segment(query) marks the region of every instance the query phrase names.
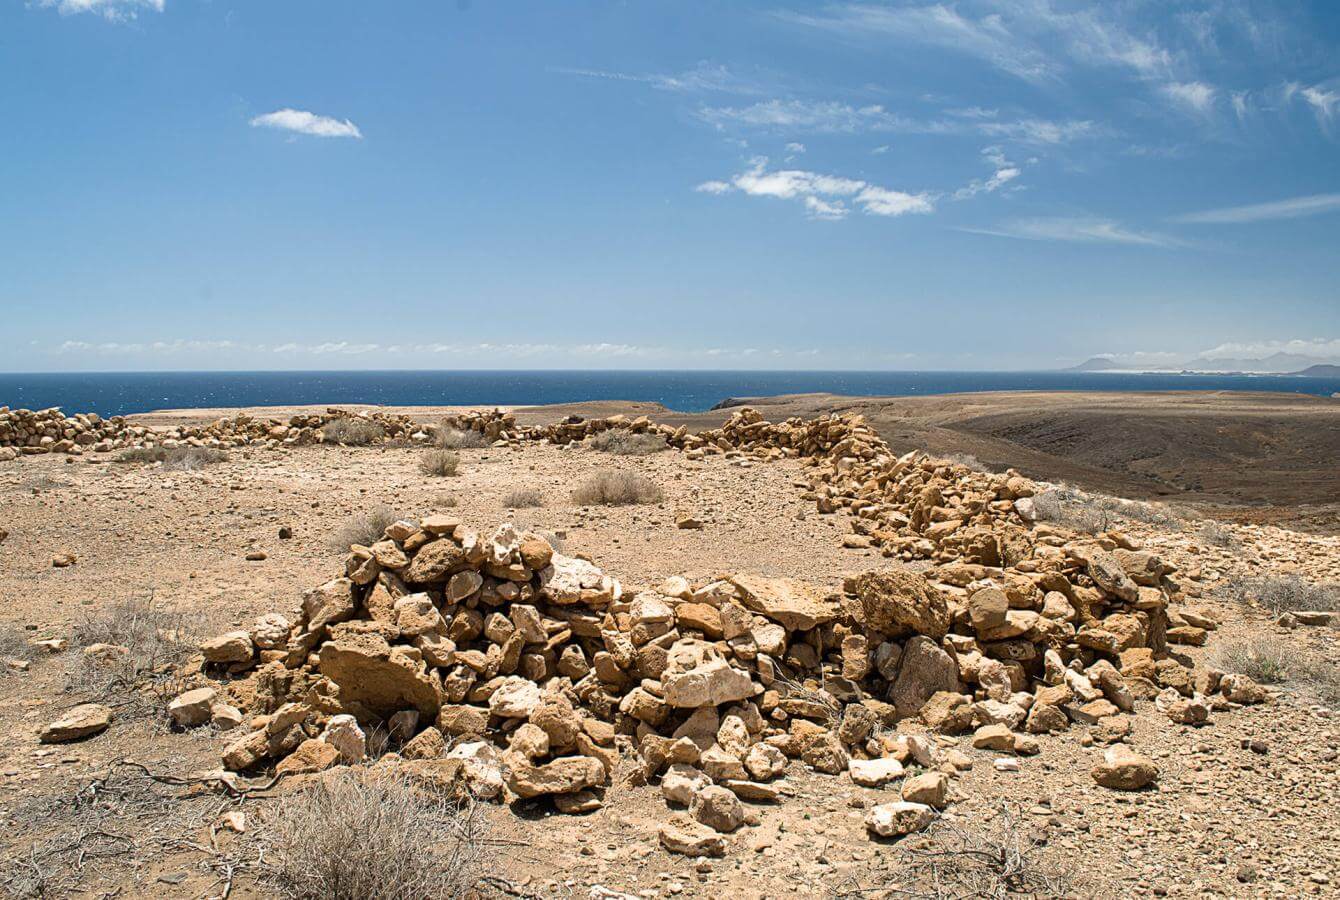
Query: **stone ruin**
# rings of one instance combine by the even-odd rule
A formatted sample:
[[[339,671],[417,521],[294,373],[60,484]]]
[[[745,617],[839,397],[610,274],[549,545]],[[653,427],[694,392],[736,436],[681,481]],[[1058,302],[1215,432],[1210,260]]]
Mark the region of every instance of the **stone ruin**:
[[[1159,714],[1187,724],[1204,723],[1214,710],[1267,699],[1248,677],[1192,667],[1175,645],[1202,643],[1214,621],[1185,607],[1174,569],[1116,531],[1090,539],[1032,522],[1033,483],[1015,474],[986,474],[917,453],[896,457],[860,417],[769,423],[743,409],[718,430],[692,435],[650,423],[570,422],[522,432],[499,413],[460,420],[474,431],[494,426],[497,440],[575,441],[607,426],[655,430],[687,454],[728,453],[744,458],[800,457],[813,466],[806,494],[822,512],[847,512],[857,536],[900,562],[829,586],[739,572],[697,584],[673,576],[654,588],[629,592],[587,558],[557,552],[543,537],[506,525],[482,534],[447,514],[393,523],[373,546],[351,546],[343,574],[308,592],[293,615],[266,614],[253,625],[206,641],[196,688],[173,703],[178,724],[201,724],[222,712],[239,721],[227,698],[250,713],[249,728],[224,751],[228,770],[302,773],[374,759],[442,789],[502,800],[548,797],[562,813],[589,812],[616,782],[657,784],[675,812],[660,830],[668,850],[696,855],[725,853],[725,835],[759,816],[759,805],[782,800],[789,761],[872,788],[897,783],[899,800],[869,809],[866,824],[872,834],[888,837],[923,829],[949,800],[950,779],[971,764],[951,736],[969,733],[972,747],[998,752],[997,767],[1017,766],[1014,756],[1039,753],[1038,734],[1070,732],[1107,749],[1091,774],[1104,787],[1133,791],[1157,779],[1157,767],[1127,746],[1135,703],[1152,700]]]

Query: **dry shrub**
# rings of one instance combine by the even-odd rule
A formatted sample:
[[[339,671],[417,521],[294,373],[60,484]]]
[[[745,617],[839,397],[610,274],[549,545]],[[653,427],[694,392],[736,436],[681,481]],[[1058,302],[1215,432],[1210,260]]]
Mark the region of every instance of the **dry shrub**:
[[[1313,695],[1331,707],[1340,706],[1340,668],[1334,663],[1313,657],[1305,657],[1290,663],[1289,680],[1303,690]]]
[[[451,450],[439,449],[432,449],[424,452],[420,460],[420,470],[427,475],[437,477],[455,476],[458,472],[460,460],[459,454]]]
[[[178,446],[174,447],[147,447],[127,449],[118,454],[115,461],[120,462],[160,463],[163,470],[180,471],[195,471],[210,465],[226,461],[230,458],[226,452],[213,448],[190,446]]]
[[[460,898],[468,895],[481,879],[485,826],[473,806],[459,804],[393,775],[376,776],[346,770],[323,777],[279,804],[264,833],[268,879],[282,895],[298,900],[421,900],[425,898]]]
[[[993,469],[982,462],[973,454],[961,453],[951,453],[941,458],[945,461],[952,464],[964,466],[976,472],[984,472],[989,473],[994,471]]]
[[[444,424],[439,427],[435,437],[435,445],[441,448],[457,450],[464,449],[478,449],[490,446],[490,442],[482,433],[471,430],[464,430]]]
[[[383,538],[386,527],[403,517],[390,507],[383,504],[349,518],[331,538],[331,549],[341,553],[347,553],[351,545],[357,544],[367,546]]]
[[[21,483],[20,487],[33,493],[38,493],[70,487],[70,483],[60,480],[44,474],[27,479]]]
[[[46,898],[119,894],[107,885],[137,885],[144,892],[143,874],[146,866],[181,852],[184,835],[193,835],[219,819],[219,798],[210,791],[188,790],[146,778],[136,763],[114,762],[101,766],[87,779],[75,780],[73,774],[49,788],[35,786],[12,798],[6,814],[26,827],[9,830],[0,840],[0,897]],[[232,863],[222,854],[203,864],[221,874],[220,870]]]
[[[0,678],[17,670],[5,664],[7,660],[24,661],[30,661],[34,656],[34,649],[29,642],[26,631],[20,626],[10,623],[2,623],[0,627]]]
[[[503,507],[518,509],[540,507],[544,505],[544,496],[537,488],[519,488],[508,492],[502,499]]]
[[[663,499],[663,492],[652,480],[638,473],[620,470],[602,470],[591,475],[579,482],[572,492],[572,500],[579,505],[603,505],[612,506],[656,503]]]
[[[1229,548],[1237,545],[1237,540],[1233,533],[1214,520],[1206,520],[1197,533],[1198,539],[1207,546]]]
[[[440,495],[433,501],[436,506],[442,508],[455,508],[459,506],[459,498],[454,495]]]
[[[1297,575],[1256,578],[1244,578],[1229,583],[1225,589],[1229,597],[1241,603],[1258,606],[1276,615],[1286,612],[1340,610],[1340,586],[1310,582]]]
[[[69,689],[80,694],[124,700],[133,710],[144,711],[146,699],[150,709],[162,710],[161,701],[178,692],[181,680],[175,668],[197,649],[201,626],[200,618],[177,608],[155,602],[153,595],[148,595],[114,602],[105,608],[91,610],[71,630],[67,674]],[[107,649],[91,653],[84,652],[95,645],[110,645]]]
[[[664,451],[670,448],[663,434],[647,432],[636,433],[621,429],[609,429],[591,436],[587,442],[589,449],[617,455],[642,456]]]
[[[1295,654],[1294,649],[1276,638],[1264,636],[1221,646],[1215,656],[1216,665],[1227,672],[1244,674],[1263,684],[1280,684],[1288,679],[1291,659]]]
[[[1331,706],[1340,704],[1340,667],[1326,660],[1300,653],[1296,647],[1274,636],[1262,636],[1221,647],[1215,655],[1215,664],[1226,671],[1245,674],[1263,684],[1288,684],[1319,699]]]
[[[1027,823],[1016,808],[1003,802],[999,811],[986,822],[968,827],[940,818],[925,833],[904,838],[885,856],[892,867],[878,887],[840,892],[839,896],[851,898],[877,896],[920,898],[926,900],[1023,897],[1072,898],[1089,895],[1074,884],[1074,878],[1046,849],[1044,840],[1026,835]]]
[[[1097,534],[1108,530],[1118,521],[1123,519],[1180,528],[1181,520],[1167,508],[1160,505],[1107,496],[1087,494],[1064,485],[1057,485],[1041,492],[1032,497],[1038,520],[1066,525],[1082,533]]]
[[[357,418],[335,418],[321,427],[322,442],[354,446],[365,446],[383,440],[385,433],[383,427],[376,422]]]

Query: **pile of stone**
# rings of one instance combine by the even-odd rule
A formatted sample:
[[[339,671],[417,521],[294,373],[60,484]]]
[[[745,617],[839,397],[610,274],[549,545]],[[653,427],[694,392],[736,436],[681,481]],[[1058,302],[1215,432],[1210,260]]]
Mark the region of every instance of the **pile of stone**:
[[[948,798],[949,778],[972,764],[948,736],[971,731],[972,747],[1001,753],[1000,765],[1039,751],[1035,734],[1078,729],[1084,741],[1117,746],[1127,738],[1136,699],[1152,697],[1169,717],[1195,724],[1212,703],[1260,701],[1260,689],[1243,677],[1191,671],[1168,651],[1168,568],[1150,554],[1101,543],[1068,546],[1025,573],[965,561],[914,571],[902,567],[866,573],[833,590],[788,579],[739,574],[694,585],[679,577],[629,595],[589,560],[556,552],[543,538],[505,525],[483,537],[448,515],[393,523],[372,547],[352,546],[343,575],[308,593],[292,619],[273,614],[203,644],[205,675],[243,677],[226,688],[252,716],[250,729],[223,754],[227,768],[308,772],[368,758],[370,734],[388,735],[392,751],[379,759],[443,786],[507,800],[549,797],[565,813],[595,809],[624,759],[631,782],[658,782],[667,802],[687,809],[666,822],[661,841],[676,853],[717,854],[725,848],[723,835],[758,817],[748,804],[779,801],[789,759],[872,788],[901,780],[900,800],[871,808],[867,822],[873,834],[892,836],[924,827]],[[1098,783],[1119,789],[1141,788],[1158,774],[1152,762],[1123,747],[1109,752],[1093,772]]]
[[[93,413],[81,413],[67,418],[58,408],[36,411],[0,408],[0,459],[13,459],[16,455],[105,453],[132,448],[193,446],[226,449],[255,446],[273,449],[321,443],[325,437],[323,429],[335,421],[356,421],[374,425],[381,431],[378,441],[427,442],[433,437],[434,426],[421,426],[409,416],[373,411],[358,413],[334,407],[324,413],[295,415],[284,421],[241,414],[202,425],[155,428],[135,424],[120,415],[104,419]]]
[[[105,446],[109,450],[126,430],[126,421],[120,416],[104,419],[93,413],[81,413],[68,418],[57,408],[36,411],[0,407],[0,451],[9,450],[2,458],[12,459],[19,454],[36,454],[52,452],[74,453]]]

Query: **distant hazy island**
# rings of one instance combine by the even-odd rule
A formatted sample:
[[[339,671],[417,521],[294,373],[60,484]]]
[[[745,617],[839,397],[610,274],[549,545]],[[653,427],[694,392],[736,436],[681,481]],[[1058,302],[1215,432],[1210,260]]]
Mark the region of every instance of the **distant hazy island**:
[[[1325,378],[1340,377],[1340,365],[1299,355],[1280,352],[1261,359],[1212,359],[1198,358],[1176,366],[1151,366],[1135,364],[1112,357],[1103,356],[1093,357],[1078,365],[1062,370],[1070,372],[1099,372],[1128,373],[1245,375],[1262,374]]]

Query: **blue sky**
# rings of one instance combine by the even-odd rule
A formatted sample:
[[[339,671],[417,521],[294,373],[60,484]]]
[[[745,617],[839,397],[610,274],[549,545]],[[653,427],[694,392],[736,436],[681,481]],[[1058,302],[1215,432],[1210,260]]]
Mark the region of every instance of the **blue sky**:
[[[234,368],[1048,368],[1107,353],[1150,364],[1287,350],[1340,358],[1340,6],[1332,2],[980,0],[848,3],[642,2],[340,2],[336,0],[0,0],[0,294],[8,371]]]

